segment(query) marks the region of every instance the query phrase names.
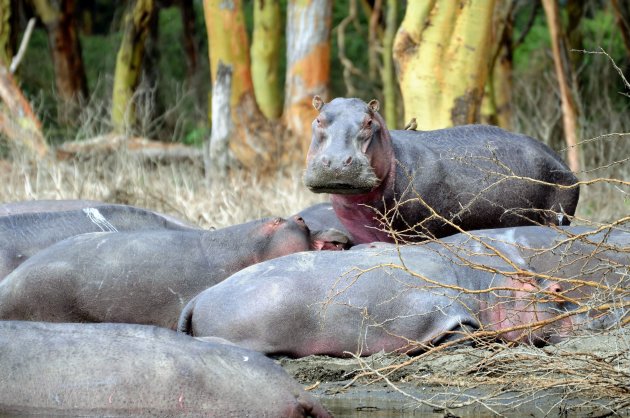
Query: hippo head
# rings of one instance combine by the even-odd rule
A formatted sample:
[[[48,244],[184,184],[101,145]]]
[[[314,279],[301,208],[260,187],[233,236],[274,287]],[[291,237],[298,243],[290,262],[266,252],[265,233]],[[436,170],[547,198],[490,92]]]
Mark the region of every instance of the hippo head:
[[[263,220],[261,235],[264,247],[260,261],[267,260],[297,252],[313,250],[341,250],[345,249],[349,241],[348,237],[339,231],[333,229],[321,231],[311,232],[303,220],[300,216],[294,216],[287,219],[279,218],[275,218]]]
[[[377,188],[389,171],[392,159],[391,145],[389,134],[382,118],[378,113],[379,101],[373,100],[368,104],[359,99],[337,98],[326,104],[316,95],[312,104],[320,112],[312,125],[312,139],[307,158],[307,165],[304,177],[304,184],[312,191],[318,193],[349,194],[366,194]]]
[[[518,274],[506,278],[505,286],[511,290],[496,292],[494,299],[484,314],[489,328],[501,332],[498,337],[506,341],[523,342],[540,346],[549,343],[554,343],[566,337],[572,326],[571,319],[567,316],[568,304],[563,296],[564,289],[558,282],[550,280],[543,280]]]

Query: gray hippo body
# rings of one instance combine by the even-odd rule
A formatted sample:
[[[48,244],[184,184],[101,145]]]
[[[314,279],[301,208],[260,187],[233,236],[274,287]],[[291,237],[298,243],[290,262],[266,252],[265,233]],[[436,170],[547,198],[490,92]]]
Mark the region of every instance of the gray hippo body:
[[[617,289],[616,296],[627,298],[630,281],[630,231],[622,228],[597,230],[587,227],[562,227],[554,228],[535,226],[520,227],[474,231],[458,234],[425,244],[429,248],[438,248],[442,254],[450,255],[453,262],[463,264],[473,263],[481,265],[486,265],[498,261],[501,256],[509,259],[518,268],[523,268],[545,277],[550,277],[561,282],[563,289],[563,295],[573,301],[581,304],[594,297],[602,301],[611,296],[611,289]]]
[[[558,339],[572,326],[569,318],[540,329],[526,328],[527,324],[553,317],[566,311],[566,305],[554,297],[560,290],[558,284],[515,275],[500,275],[459,265],[434,250],[415,246],[395,247],[386,245],[334,253],[303,253],[290,255],[245,269],[196,296],[182,312],[177,330],[197,336],[216,336],[267,354],[282,354],[298,357],[316,354],[343,356],[349,353],[368,355],[384,350],[414,353],[433,345],[462,337],[465,332],[480,329],[500,333],[499,338],[510,341],[520,341],[540,344]],[[507,271],[509,267],[503,262],[494,262],[493,266]]]
[[[0,415],[79,416],[194,416],[329,417],[329,413],[279,366],[259,353],[232,346],[201,341],[157,327],[122,324],[57,324],[0,320]]]
[[[69,199],[51,200],[43,199],[41,200],[33,200],[9,202],[0,205],[0,216],[6,216],[24,213],[49,212],[54,212],[74,210],[93,207],[103,206],[109,204],[104,202],[91,200]]]
[[[380,241],[394,242],[394,238],[384,227],[393,230],[398,240],[413,241],[447,236],[458,232],[449,222],[467,230],[541,224],[567,224],[575,211],[579,196],[576,177],[554,151],[535,139],[490,126],[470,125],[432,131],[388,131],[374,101],[368,105],[359,99],[336,99],[324,105],[320,100],[313,101],[320,114],[313,124],[313,135],[304,178],[304,184],[316,193],[330,193],[335,212],[357,243]]]
[[[69,238],[43,250],[25,262],[0,282],[0,319],[35,320],[58,322],[120,322],[156,325],[175,328],[181,310],[189,300],[202,290],[219,282],[234,273],[252,264],[295,252],[326,247],[320,240],[328,238],[327,232],[311,233],[299,216],[288,220],[278,218],[260,220],[212,231],[146,231],[85,234]],[[329,238],[335,241],[340,233],[333,230]]]
[[[124,205],[99,205],[95,207],[86,207],[74,210],[45,212],[28,212],[0,217],[0,280],[29,258],[46,247],[72,236],[92,232],[111,231],[169,230],[192,231],[202,230],[169,216],[136,207]]]

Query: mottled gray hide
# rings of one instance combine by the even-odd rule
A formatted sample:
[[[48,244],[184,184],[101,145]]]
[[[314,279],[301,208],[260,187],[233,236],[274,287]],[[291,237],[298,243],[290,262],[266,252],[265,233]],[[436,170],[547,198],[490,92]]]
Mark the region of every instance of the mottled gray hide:
[[[177,230],[200,231],[201,229],[169,216],[136,207],[124,205],[99,205],[95,207],[85,207],[81,209],[62,211],[40,212],[27,212],[0,217],[0,281],[18,266],[35,254],[45,248],[66,238],[85,233],[105,231]],[[28,208],[40,207],[37,200],[30,204],[26,204]],[[78,204],[83,201],[70,201]]]
[[[12,321],[0,321],[0,364],[2,387],[0,391],[0,415],[77,416],[201,416],[224,417],[230,416],[305,417],[329,417],[329,413],[279,366],[259,353],[228,345],[204,342],[158,327],[121,324],[58,324]]]
[[[20,319],[59,322],[120,322],[156,325],[175,328],[181,310],[189,300],[202,290],[217,283],[243,268],[262,261],[296,252],[329,246],[326,242],[320,247],[316,241],[330,235],[337,240],[340,234],[336,231],[311,234],[301,218],[295,217],[288,220],[280,218],[264,219],[213,231],[146,231],[85,234],[69,238],[43,250],[29,259],[0,282],[0,319]]]
[[[505,340],[540,344],[560,339],[572,325],[569,319],[535,330],[530,329],[508,330],[514,326],[522,326],[566,312],[565,304],[555,299],[556,283],[512,274],[496,274],[453,263],[450,258],[433,249],[414,246],[401,247],[385,244],[338,253],[299,253],[256,265],[242,271],[195,297],[183,311],[177,329],[198,336],[210,335],[227,339],[239,345],[269,354],[284,354],[298,357],[316,354],[343,356],[349,353],[368,355],[381,351],[418,352],[427,347],[462,337],[467,332],[478,329],[497,331],[507,330],[498,337]],[[515,272],[504,261],[494,261],[491,266],[504,272]]]
[[[466,230],[540,224],[569,224],[568,216],[574,215],[579,195],[578,187],[562,188],[553,185],[573,186],[578,180],[557,154],[541,142],[526,136],[505,131],[495,126],[470,125],[432,131],[389,130],[375,108],[358,99],[338,98],[321,106],[319,115],[313,123],[313,134],[304,177],[304,184],[316,193],[330,193],[335,212],[356,242],[393,241],[392,235],[384,231],[378,215],[388,213],[387,218],[400,240],[418,241],[430,237],[443,237],[458,232],[447,222],[452,222]]]

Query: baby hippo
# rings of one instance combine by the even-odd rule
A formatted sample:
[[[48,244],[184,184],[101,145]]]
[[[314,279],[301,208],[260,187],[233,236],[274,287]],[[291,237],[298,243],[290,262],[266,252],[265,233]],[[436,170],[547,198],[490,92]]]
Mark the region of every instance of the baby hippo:
[[[45,249],[30,258],[0,282],[0,319],[29,320],[56,322],[117,322],[156,325],[174,329],[181,310],[192,297],[247,266],[295,252],[324,249],[341,249],[345,237],[336,230],[311,232],[299,216],[287,220],[280,218],[259,220],[217,230],[117,232],[90,233],[71,237]]]

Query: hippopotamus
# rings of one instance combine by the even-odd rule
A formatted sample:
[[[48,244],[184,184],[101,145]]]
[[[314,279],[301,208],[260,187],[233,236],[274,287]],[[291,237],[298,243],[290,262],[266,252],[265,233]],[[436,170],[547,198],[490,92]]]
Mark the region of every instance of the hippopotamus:
[[[93,200],[66,199],[56,200],[44,200],[34,200],[20,201],[5,203],[0,205],[0,216],[5,216],[23,213],[46,212],[53,212],[73,210],[107,205],[107,203]]]
[[[303,179],[305,185],[314,193],[329,193],[336,215],[351,234],[355,243],[416,241],[447,236],[458,232],[457,227],[470,230],[540,224],[567,225],[575,211],[579,197],[578,180],[558,155],[543,143],[527,136],[508,132],[495,126],[469,125],[430,131],[388,130],[378,110],[380,105],[374,100],[367,104],[358,98],[337,98],[326,104],[317,95],[312,102],[319,113],[312,126],[312,140],[307,156],[307,164]]]
[[[347,246],[351,246],[354,244],[350,238],[350,234],[345,227],[337,217],[330,202],[323,202],[315,204],[304,209],[297,213],[297,216],[302,217],[309,228],[316,230],[320,230],[333,228],[343,233],[348,239]]]
[[[630,231],[622,228],[561,227],[553,228],[538,226],[526,226],[510,228],[473,231],[458,234],[439,240],[426,243],[426,248],[435,248],[448,257],[455,263],[472,264],[479,266],[486,266],[503,257],[509,260],[515,267],[529,270],[534,274],[559,281],[563,287],[562,298],[583,305],[596,299],[600,305],[606,301],[614,302],[628,296],[627,291],[630,278]],[[623,308],[617,312],[612,310],[605,313],[594,310],[589,313],[595,317],[600,317],[600,321],[614,322],[617,314],[623,315]]]
[[[212,416],[324,417],[331,416],[323,406],[272,360],[257,352],[233,346],[208,342],[158,327],[126,324],[60,324],[13,321],[0,321],[0,366],[3,384],[0,393],[0,415],[81,416]]]
[[[493,262],[492,267],[505,271],[504,275],[457,264],[438,252],[419,246],[386,246],[333,253],[299,253],[261,263],[238,272],[222,282],[200,293],[187,304],[179,319],[178,330],[196,336],[213,336],[226,339],[238,345],[271,355],[284,355],[299,357],[318,354],[335,356],[368,355],[381,351],[415,353],[445,342],[454,342],[470,332],[480,330],[504,340],[540,345],[560,340],[571,331],[574,318],[561,316],[570,310],[570,304],[555,296],[563,290],[559,284],[551,280],[534,278],[516,270],[508,272],[509,265],[501,261]],[[560,318],[546,326],[528,324],[556,318]]]
[[[39,252],[17,268],[0,283],[0,319],[27,320],[38,320],[54,322],[117,322],[156,325],[175,329],[182,308],[196,294],[250,265],[295,252],[331,248],[342,238],[337,230],[311,232],[301,218],[268,218],[211,231],[148,231],[91,233],[71,237]]]
[[[20,213],[8,216],[0,216],[0,280],[33,255],[45,248],[68,237],[91,232],[110,231],[168,230],[191,231],[202,230],[173,217],[133,206],[101,204],[94,207],[87,206],[79,209],[64,211],[38,212],[30,212]],[[25,205],[31,208],[38,207],[35,200],[33,205]],[[82,201],[72,201],[77,203]]]

